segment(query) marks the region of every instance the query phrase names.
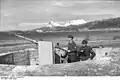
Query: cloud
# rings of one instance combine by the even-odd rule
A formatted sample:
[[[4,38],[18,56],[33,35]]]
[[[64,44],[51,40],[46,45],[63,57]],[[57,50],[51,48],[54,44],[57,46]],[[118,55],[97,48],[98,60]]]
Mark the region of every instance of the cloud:
[[[88,4],[97,3],[104,2],[102,1],[97,1],[91,0],[93,1],[75,1],[75,3],[82,4]]]
[[[12,13],[4,13],[3,16],[12,16],[14,14]]]
[[[63,7],[69,7],[74,5],[74,3],[70,3],[73,1],[69,2],[67,1],[64,1],[60,2],[56,2],[52,4],[52,6]]]
[[[98,11],[94,12],[96,11],[92,12],[93,11],[89,12],[85,11],[83,12],[74,12],[71,14],[76,15],[97,15],[110,14],[115,14],[115,12],[109,11]]]
[[[18,25],[18,29],[21,30],[28,30],[38,28],[40,28],[47,25],[49,23],[21,23],[19,24]]]
[[[85,18],[85,20],[92,20],[104,18],[114,16],[120,16],[120,1],[114,1],[106,0],[108,1],[98,0],[63,0],[35,0],[37,1],[31,0],[1,0],[3,1],[2,4],[3,4],[1,8],[2,13],[1,18],[2,16],[1,20],[2,26],[6,26],[5,28],[3,27],[5,29],[8,27],[13,26],[13,28],[20,29],[24,29],[24,26],[27,29],[35,27],[35,26],[38,27],[42,25],[41,23],[48,22],[49,20],[58,21],[58,22],[60,21],[71,20],[75,19],[79,16],[84,16],[81,18]],[[10,29],[12,28],[7,28]]]
[[[48,23],[20,23],[19,26],[27,26],[32,25],[30,26],[37,25],[35,26],[44,25]]]
[[[59,6],[63,7],[65,5],[63,3],[57,2],[52,4],[54,6]]]
[[[11,16],[15,14],[9,10],[1,9],[1,15],[2,17]]]

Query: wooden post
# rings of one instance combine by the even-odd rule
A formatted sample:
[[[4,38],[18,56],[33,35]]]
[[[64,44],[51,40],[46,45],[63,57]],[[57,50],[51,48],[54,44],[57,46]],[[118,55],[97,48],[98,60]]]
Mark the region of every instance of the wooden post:
[[[27,53],[27,58],[28,62],[27,65],[30,65],[30,53],[28,49],[27,51],[26,55]]]
[[[10,54],[12,55],[12,64],[15,65],[14,60],[14,53]]]
[[[52,64],[53,64],[54,60],[53,62],[54,59],[53,58],[53,49],[52,42],[40,41],[38,41],[38,46],[39,60],[39,65]]]
[[[55,64],[55,56],[54,45],[52,43],[52,47],[53,57],[53,64]]]

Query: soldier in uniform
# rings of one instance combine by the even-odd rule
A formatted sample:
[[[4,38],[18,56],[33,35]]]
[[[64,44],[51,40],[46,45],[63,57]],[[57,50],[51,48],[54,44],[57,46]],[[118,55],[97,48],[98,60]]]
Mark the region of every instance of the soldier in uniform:
[[[76,44],[73,40],[74,37],[72,35],[68,35],[69,42],[68,43],[68,63],[75,62],[76,62]]]
[[[94,51],[91,49],[93,48],[87,45],[88,41],[87,40],[83,40],[82,42],[82,46],[78,49],[78,54],[80,61],[84,61],[90,59],[92,60],[95,56],[96,55]]]

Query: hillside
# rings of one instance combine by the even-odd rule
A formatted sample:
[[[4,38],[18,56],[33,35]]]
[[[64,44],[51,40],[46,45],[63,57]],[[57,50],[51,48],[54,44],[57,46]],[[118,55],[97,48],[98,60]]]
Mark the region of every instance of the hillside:
[[[59,27],[61,26],[51,28],[49,27],[44,27],[35,29],[32,31],[37,30],[50,31],[75,31],[73,30],[78,31],[80,29],[86,29],[84,28],[91,29],[100,29],[113,28],[120,28],[120,17],[116,18],[112,18],[108,19],[98,20],[86,23],[87,24],[74,25],[70,25],[66,27]]]
[[[82,28],[95,29],[99,29],[112,28],[120,28],[120,17],[116,18],[105,19],[97,21],[86,23],[88,24],[81,25],[78,27]]]

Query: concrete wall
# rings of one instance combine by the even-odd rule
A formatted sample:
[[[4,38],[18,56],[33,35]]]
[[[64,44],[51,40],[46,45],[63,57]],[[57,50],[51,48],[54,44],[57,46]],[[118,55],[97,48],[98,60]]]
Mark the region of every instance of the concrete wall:
[[[27,50],[23,50],[19,51],[11,52],[10,53],[2,55],[1,57],[0,55],[0,64],[6,64],[19,65],[30,65],[30,56],[29,58],[30,52]]]
[[[54,63],[53,58],[53,46],[52,42],[48,42],[40,41],[39,40],[38,45],[39,59],[39,65],[53,64]]]

